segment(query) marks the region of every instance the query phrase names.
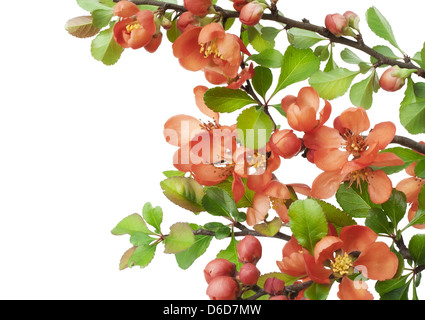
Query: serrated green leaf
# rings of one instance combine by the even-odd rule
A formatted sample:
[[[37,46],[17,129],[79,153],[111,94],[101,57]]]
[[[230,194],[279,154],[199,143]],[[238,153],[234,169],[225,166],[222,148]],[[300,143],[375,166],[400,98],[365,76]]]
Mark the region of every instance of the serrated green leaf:
[[[415,166],[415,175],[420,178],[425,178],[425,159],[422,159],[417,162]]]
[[[216,112],[223,113],[230,113],[242,108],[248,105],[257,104],[257,102],[253,99],[244,91],[239,89],[235,90],[233,89],[222,87],[216,87],[210,89],[205,92],[204,97],[204,101],[207,106],[212,110]]]
[[[328,226],[325,215],[322,208],[319,203],[312,199],[307,199],[303,200],[298,200],[291,204],[288,213],[290,220],[289,225],[293,233],[299,244],[308,250],[312,255],[317,242],[327,235],[328,231]]]
[[[376,7],[373,6],[367,10],[366,15],[366,20],[371,30],[378,36],[386,40],[401,51],[397,43],[392,30],[391,26],[387,20],[382,14]]]
[[[349,187],[349,183],[346,182],[340,186],[336,194],[336,200],[343,210],[351,216],[355,218],[366,218],[368,215],[370,209],[375,207],[380,208],[380,205],[373,203],[370,199],[367,189],[367,184],[363,183],[359,189],[354,184]]]
[[[358,107],[362,107],[367,110],[372,106],[373,98],[373,87],[375,76],[375,69],[367,78],[353,85],[350,90],[350,99],[353,105]]]
[[[326,217],[326,220],[333,225],[334,225],[339,232],[341,228],[346,226],[353,225],[357,224],[355,220],[349,215],[345,212],[337,208],[331,204],[326,202],[325,201],[316,199],[317,202],[319,203],[323,210]]]
[[[391,59],[397,60],[401,58],[396,55],[395,55],[393,51],[388,47],[383,45],[376,45],[378,46],[374,46],[372,49]],[[378,60],[375,58],[371,56],[370,59],[371,63],[376,63]],[[387,65],[382,65],[385,66]]]
[[[163,218],[163,213],[161,207],[152,207],[151,202],[150,204],[149,202],[145,204],[143,208],[142,215],[145,221],[150,225],[154,227],[156,232],[160,234],[160,226],[162,222]]]
[[[77,4],[83,9],[87,11],[91,12],[95,10],[102,9],[107,10],[111,9],[111,6],[105,4],[98,0],[77,0]]]
[[[387,216],[383,210],[378,208],[371,208],[365,221],[365,225],[374,231],[375,233],[380,234],[386,234],[390,235],[393,234],[394,226],[393,228],[388,220]]]
[[[253,199],[255,192],[247,188],[247,179],[242,179],[243,182],[245,186],[245,192],[243,196],[239,201],[237,204],[237,208],[241,208],[252,207]],[[232,190],[233,176],[230,176],[225,180],[214,186],[224,189],[227,193],[233,197]]]
[[[139,266],[140,268],[144,268],[153,260],[157,246],[157,244],[149,245],[144,245],[144,244],[137,247],[131,256],[128,261],[128,267]]]
[[[142,232],[135,232],[130,238],[130,243],[134,245],[135,246],[146,245],[150,245],[153,241],[157,240],[146,233]]]
[[[115,42],[113,35],[113,28],[111,27],[104,30],[99,33],[93,40],[91,44],[91,53],[93,57],[97,60],[102,62],[106,65],[112,65],[116,63],[119,59],[124,49],[120,45]]]
[[[164,253],[177,253],[186,250],[192,246],[195,242],[195,238],[192,229],[189,224],[180,222],[173,224],[170,228],[170,234],[164,237],[164,244],[165,248]]]
[[[117,235],[122,235],[127,234],[132,235],[138,232],[140,232],[150,234],[154,234],[148,228],[144,220],[139,214],[135,213],[129,216],[128,216],[120,221],[117,225],[111,232],[112,234]]]
[[[274,125],[272,121],[268,115],[264,112],[262,108],[251,107],[251,108],[246,109],[238,116],[237,121],[238,137],[243,145],[249,149],[259,149],[265,146],[269,140],[272,132],[274,129]]]
[[[97,9],[93,11],[92,12],[93,21],[93,25],[98,28],[102,28],[108,26],[111,20],[114,15],[112,7],[107,9]]]
[[[277,86],[272,96],[281,90],[292,84],[305,80],[312,75],[315,71],[319,69],[320,65],[320,60],[316,56],[311,49],[298,49],[290,45],[285,52],[283,60],[283,63]]]
[[[227,218],[232,219],[232,216],[237,215],[238,211],[235,203],[232,197],[224,190],[220,188],[216,187],[209,187],[206,191],[204,196],[202,199],[202,204],[205,210],[210,214],[216,216],[222,216]]]
[[[288,40],[291,44],[293,46],[299,49],[305,49],[309,48],[315,44],[326,39],[314,32],[307,30],[296,28],[292,28],[287,31]]]
[[[282,225],[282,221],[280,218],[276,217],[271,221],[267,222],[268,221],[262,222],[264,223],[254,225],[253,229],[260,233],[267,236],[272,237],[279,231]]]
[[[353,80],[361,71],[351,71],[347,69],[343,68],[338,68],[330,71],[329,72],[317,71],[312,75],[309,80],[309,84],[316,90],[323,99],[330,100],[334,99],[341,96],[345,94],[349,88]]]
[[[392,223],[392,225],[396,228],[401,219],[403,218],[406,212],[407,205],[406,198],[405,194],[400,191],[393,189],[392,193],[388,201],[380,205],[385,213],[389,218]]]
[[[175,254],[176,261],[179,267],[184,270],[188,269],[195,261],[197,259],[205,253],[209,246],[211,242],[212,238],[211,236],[199,235],[195,235],[195,241],[192,246],[188,249],[184,251]]]
[[[184,176],[185,174],[185,172],[183,172],[176,170],[166,170],[168,171],[164,171],[163,174],[168,178],[169,178],[177,176]]]
[[[343,49],[340,54],[342,60],[347,63],[357,65],[364,61],[360,58],[353,52],[347,48]]]
[[[258,65],[255,69],[255,73],[253,78],[252,80],[252,84],[256,92],[264,99],[266,98],[266,94],[267,92],[270,88],[272,84],[273,80],[273,76],[271,70],[267,68],[259,66]]]
[[[191,178],[175,176],[167,179],[161,182],[160,184],[165,196],[171,201],[177,205],[187,210],[197,213],[204,211],[202,204],[202,198],[204,195],[204,189],[198,182]]]
[[[216,258],[220,258],[225,259],[235,264],[237,270],[241,270],[240,269],[243,264],[239,261],[237,251],[237,245],[239,241],[238,242],[232,234],[232,236],[230,242],[227,248],[222,250],[217,254]]]
[[[251,60],[264,67],[269,68],[278,68],[282,67],[283,60],[283,56],[282,55],[278,50],[272,49],[266,49],[257,54],[253,54],[246,60]]]
[[[412,134],[416,134],[425,133],[425,101],[421,101],[419,102],[410,104],[403,106],[401,106],[400,111],[400,122],[408,132]]]
[[[416,264],[419,265],[425,264],[425,235],[423,234],[417,234],[413,236],[412,236],[411,240],[410,240],[408,248],[411,255]]]

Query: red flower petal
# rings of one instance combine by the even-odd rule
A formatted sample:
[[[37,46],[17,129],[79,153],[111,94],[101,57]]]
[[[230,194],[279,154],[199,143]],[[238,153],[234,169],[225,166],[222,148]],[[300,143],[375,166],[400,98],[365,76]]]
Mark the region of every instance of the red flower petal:
[[[336,295],[342,300],[373,300],[374,298],[372,294],[367,290],[367,284],[363,281],[355,281],[351,280],[347,277],[343,277],[343,278],[339,286],[339,291]]]
[[[314,180],[312,185],[311,196],[316,198],[323,199],[327,199],[331,197],[335,194],[344,178],[344,175],[340,175],[338,171],[334,171],[332,172],[324,172],[321,174]]]
[[[340,238],[343,242],[342,250],[347,253],[352,253],[350,252],[358,251],[362,252],[375,242],[378,237],[376,233],[369,228],[365,226],[357,225],[350,226],[346,226],[342,228],[340,234]]]
[[[368,181],[368,191],[371,199],[374,203],[379,204],[383,203],[387,201],[391,195],[392,191],[392,183],[386,173],[381,170],[376,170],[369,176]]]
[[[315,262],[318,264],[322,264],[325,260],[330,259],[328,260],[333,260],[333,256],[334,252],[342,247],[343,243],[343,242],[340,238],[333,236],[326,236],[320,240],[315,246],[314,250],[314,254]]]
[[[307,148],[316,150],[324,148],[339,148],[345,144],[345,140],[340,136],[339,131],[333,128],[323,126],[310,133],[306,133],[303,139],[304,143]]]
[[[320,103],[320,99],[319,95],[316,90],[311,87],[305,87],[300,89],[298,96],[296,100],[297,105],[302,109],[306,107],[310,107],[314,109],[316,114],[318,112]]]
[[[379,145],[379,149],[381,150],[385,149],[388,145],[393,139],[395,135],[396,131],[396,126],[391,122],[383,122],[376,125],[375,126],[369,134],[367,138],[366,137],[366,141],[370,144],[378,143]]]
[[[316,263],[314,257],[312,256],[304,249],[304,253],[305,266],[307,274],[312,281],[322,284],[330,284],[329,276],[333,273],[332,272],[331,270],[324,267],[322,263]]]
[[[364,131],[368,130],[370,126],[370,122],[366,112],[363,108],[359,107],[355,108],[349,108],[342,112],[340,118],[341,123],[343,127],[351,130],[355,134],[359,134]]]
[[[349,153],[345,151],[340,151],[342,150],[331,148],[326,149],[320,149],[315,152],[314,157],[314,162],[317,167],[325,171],[335,171],[342,168],[343,165],[348,161]]]

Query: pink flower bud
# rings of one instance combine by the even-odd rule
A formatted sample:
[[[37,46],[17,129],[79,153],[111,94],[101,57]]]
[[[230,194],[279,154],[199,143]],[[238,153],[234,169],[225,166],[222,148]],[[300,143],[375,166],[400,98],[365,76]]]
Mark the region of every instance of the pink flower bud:
[[[132,2],[128,1],[119,1],[114,7],[113,12],[115,16],[118,16],[124,18],[128,18],[132,16],[137,14],[140,11],[136,4]]]
[[[235,272],[236,268],[235,264],[234,264],[229,261],[225,259],[215,259],[210,262],[207,265],[204,270],[204,275],[207,282],[208,283],[210,283],[212,279],[218,276],[233,276]]]
[[[213,278],[209,284],[206,292],[210,299],[211,300],[235,300],[238,294],[239,290],[239,286],[236,281],[232,278],[228,276],[219,276],[214,278]]]
[[[386,91],[392,92],[396,91],[400,89],[404,86],[405,82],[405,79],[397,75],[394,75],[401,69],[397,67],[392,67],[388,68],[382,75],[379,82],[381,88]]]
[[[163,37],[162,33],[159,33],[153,36],[151,41],[144,47],[148,52],[153,53],[157,50],[160,45],[162,41],[162,37]]]
[[[255,285],[257,282],[260,275],[260,271],[258,269],[255,265],[250,263],[247,263],[242,266],[240,271],[239,274],[239,278],[241,282],[245,285]]]
[[[262,16],[264,11],[264,7],[258,3],[250,2],[242,7],[239,17],[240,22],[248,26],[252,26],[257,24],[260,20]]]
[[[359,29],[359,27],[360,17],[355,13],[351,11],[346,11],[343,16],[347,19],[348,23],[348,26],[353,28],[357,30]]]
[[[212,0],[184,0],[184,5],[187,9],[189,11],[195,15],[201,17],[205,16],[208,12],[209,9],[212,5]]]
[[[272,136],[269,143],[270,146],[273,151],[280,156],[286,159],[292,158],[294,156],[300,151],[302,145],[302,141],[294,134],[292,130],[283,129],[285,130],[279,130],[275,131]]]
[[[233,0],[233,7],[236,11],[241,12],[242,8],[247,4],[246,0]]]
[[[261,257],[262,255],[262,247],[260,242],[256,237],[249,235],[247,235],[246,237],[237,244],[237,249],[239,261],[240,261],[244,263],[251,263],[256,264]]]
[[[195,18],[194,14],[188,11],[184,12],[179,16],[179,17],[177,21],[177,28],[182,32],[183,32],[188,29],[199,25],[199,21]]]
[[[338,37],[344,34],[344,30],[348,25],[348,21],[343,15],[335,13],[337,14],[328,14],[325,19],[325,25],[328,30],[333,34]]]
[[[273,277],[269,278],[267,278],[264,284],[264,290],[271,295],[281,295],[283,292],[285,288],[285,282],[277,278]]]

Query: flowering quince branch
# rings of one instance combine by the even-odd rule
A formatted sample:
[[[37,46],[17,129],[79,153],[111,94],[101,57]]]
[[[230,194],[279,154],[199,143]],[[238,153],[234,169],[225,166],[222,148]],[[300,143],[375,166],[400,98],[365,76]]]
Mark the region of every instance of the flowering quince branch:
[[[172,54],[184,70],[203,73],[210,87],[199,85],[193,88],[194,103],[206,119],[200,120],[188,114],[173,115],[163,124],[165,141],[176,148],[172,162],[174,170],[163,171],[165,179],[159,183],[166,198],[183,210],[206,215],[210,220],[202,225],[186,222],[176,222],[164,234],[162,229],[163,209],[146,202],[140,214],[133,214],[122,219],[111,232],[115,235],[129,235],[132,247],[123,254],[119,265],[121,270],[135,266],[145,268],[153,259],[158,246],[163,245],[165,254],[174,254],[179,268],[187,269],[208,250],[211,240],[226,242],[225,248],[214,255],[203,271],[207,297],[216,300],[282,300],[327,299],[332,286],[338,286],[337,298],[344,300],[370,300],[374,298],[367,284],[375,280],[375,290],[381,299],[409,299],[418,299],[417,289],[421,272],[425,270],[425,234],[414,234],[405,244],[406,230],[425,230],[425,143],[397,135],[395,123],[388,121],[371,124],[368,114],[373,104],[373,97],[380,89],[390,92],[406,89],[400,105],[400,122],[411,135],[425,134],[425,82],[425,46],[410,58],[399,46],[389,22],[375,6],[365,13],[368,29],[392,45],[371,47],[365,44],[361,18],[351,11],[323,16],[324,26],[313,25],[306,18],[298,22],[279,13],[277,0],[232,0],[233,10],[225,9],[208,0],[184,0],[182,4],[150,0],[76,0],[91,15],[70,19],[64,28],[78,38],[92,37],[91,56],[107,65],[117,64],[123,51],[144,49],[154,54],[165,38],[172,43]],[[315,165],[322,172],[308,184],[288,183],[278,177],[289,160]],[[285,244],[279,246],[274,272],[262,273],[257,266],[263,254],[263,238],[283,239]],[[348,93],[353,106],[338,112],[331,123],[330,118],[334,111],[331,101]],[[343,45],[340,55],[341,60],[358,68],[355,72],[335,64],[334,43]],[[278,34],[285,30],[290,44],[281,53],[275,46]],[[371,61],[364,61],[348,48],[354,48],[368,55]],[[236,123],[226,124],[226,115],[238,112]],[[290,89],[291,84],[308,81],[297,93]],[[407,176],[394,185],[392,179],[394,172]],[[276,22],[276,27],[262,27],[262,21]],[[364,80],[354,83],[359,74],[368,75]],[[273,109],[283,116],[278,118],[271,115]],[[231,32],[235,23],[240,36]],[[281,228],[287,228],[292,234],[281,233]],[[278,80],[274,81],[274,73],[280,71]],[[392,51],[399,50],[401,58]],[[335,199],[335,205],[326,200]]]

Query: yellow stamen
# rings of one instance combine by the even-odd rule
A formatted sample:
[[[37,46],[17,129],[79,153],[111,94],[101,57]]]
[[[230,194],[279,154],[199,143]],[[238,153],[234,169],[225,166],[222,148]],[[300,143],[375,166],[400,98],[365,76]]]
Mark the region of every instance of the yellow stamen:
[[[352,134],[351,132],[346,132],[348,133],[344,134],[344,139],[346,140],[346,144],[345,148],[355,159],[359,158],[362,152],[366,150],[368,146],[364,138],[360,135],[356,134]]]
[[[200,44],[201,46],[200,53],[204,53],[204,57],[207,58],[212,55],[215,58],[225,59],[219,51],[217,45],[217,41],[215,38],[214,40],[207,43]]]
[[[345,275],[349,275],[353,273],[353,259],[346,253],[343,255],[338,255],[336,256],[334,261],[331,261],[330,266],[333,272],[335,277],[341,277]]]
[[[134,30],[142,27],[141,26],[137,21],[133,23],[127,25],[126,28],[127,32],[130,33]]]
[[[276,210],[280,207],[285,205],[286,201],[286,199],[282,199],[273,197],[269,197],[271,204],[273,209]]]
[[[267,163],[267,158],[266,154],[255,152],[249,162],[248,160],[249,165],[255,168],[265,167]]]

